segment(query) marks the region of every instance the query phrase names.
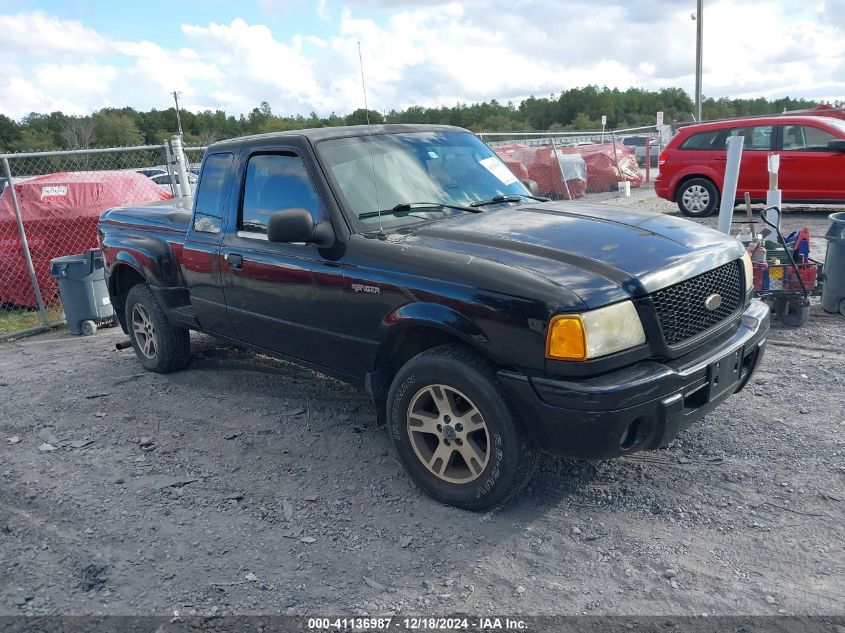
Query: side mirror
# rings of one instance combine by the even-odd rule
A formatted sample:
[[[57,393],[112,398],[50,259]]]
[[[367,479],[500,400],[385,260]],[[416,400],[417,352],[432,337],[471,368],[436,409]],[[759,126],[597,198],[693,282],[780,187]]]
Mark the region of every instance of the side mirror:
[[[334,233],[329,222],[315,224],[311,215],[307,210],[300,208],[290,208],[273,213],[269,218],[267,228],[267,237],[270,242],[285,243],[294,243],[298,242],[313,243],[320,247],[331,247],[334,243]]]
[[[522,179],[520,182],[526,187],[533,196],[540,196],[539,186],[536,181],[527,179]]]
[[[827,148],[832,151],[845,151],[845,140],[841,139],[834,140],[828,141]]]

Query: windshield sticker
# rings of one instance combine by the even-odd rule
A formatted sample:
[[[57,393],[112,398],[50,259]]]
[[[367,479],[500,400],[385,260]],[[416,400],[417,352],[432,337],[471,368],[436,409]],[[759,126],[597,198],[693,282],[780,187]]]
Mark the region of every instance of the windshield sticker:
[[[499,158],[495,156],[492,156],[481,160],[478,162],[505,185],[508,185],[514,183],[518,180],[508,168],[501,162]]]
[[[67,193],[67,186],[43,186],[42,191],[41,198],[42,200],[47,197],[52,197],[65,196]]]
[[[431,151],[431,150],[427,152],[430,159],[437,159],[439,158],[437,153],[435,151]]]

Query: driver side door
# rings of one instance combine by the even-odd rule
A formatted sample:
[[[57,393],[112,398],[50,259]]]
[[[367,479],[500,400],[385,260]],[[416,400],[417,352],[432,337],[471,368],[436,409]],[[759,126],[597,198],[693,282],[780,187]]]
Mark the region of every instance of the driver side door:
[[[315,245],[302,243],[274,243],[267,240],[267,222],[271,213],[291,208],[304,208],[311,214],[315,223],[327,219],[326,208],[314,185],[314,168],[295,147],[248,152],[241,159],[240,194],[237,204],[237,224],[229,231],[223,244],[221,263],[224,290],[228,314],[239,340],[299,360],[328,367],[335,366],[338,352],[336,338],[340,330],[342,262],[324,257]]]

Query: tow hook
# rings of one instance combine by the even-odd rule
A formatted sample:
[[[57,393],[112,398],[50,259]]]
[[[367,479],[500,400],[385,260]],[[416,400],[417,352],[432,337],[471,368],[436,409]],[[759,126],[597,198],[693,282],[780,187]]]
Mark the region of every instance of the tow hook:
[[[127,339],[127,340],[120,342],[116,343],[115,348],[116,350],[120,351],[131,347],[132,345],[131,340]]]

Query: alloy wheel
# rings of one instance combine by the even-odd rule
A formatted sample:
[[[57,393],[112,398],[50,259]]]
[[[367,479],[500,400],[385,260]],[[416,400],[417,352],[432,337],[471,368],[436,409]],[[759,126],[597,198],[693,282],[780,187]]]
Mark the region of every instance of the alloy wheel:
[[[407,430],[414,453],[427,470],[442,480],[451,483],[468,483],[478,478],[485,469],[490,458],[491,446],[487,424],[478,409],[466,395],[448,385],[436,384],[423,387],[412,399],[407,411]]]
[[[134,304],[132,311],[132,327],[139,349],[144,356],[151,360],[155,358],[157,351],[157,345],[155,329],[153,322],[148,312],[144,306],[140,304]]]

